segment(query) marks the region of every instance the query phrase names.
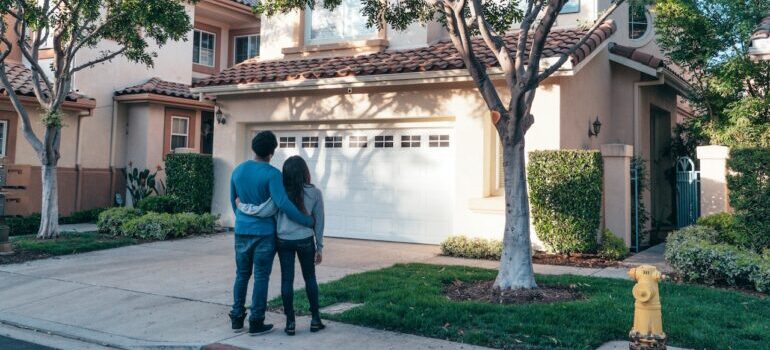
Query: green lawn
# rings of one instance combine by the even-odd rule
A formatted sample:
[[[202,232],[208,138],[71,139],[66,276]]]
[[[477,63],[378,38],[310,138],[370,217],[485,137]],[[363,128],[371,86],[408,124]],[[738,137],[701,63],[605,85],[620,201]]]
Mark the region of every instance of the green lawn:
[[[467,281],[495,279],[496,271],[476,268],[413,264],[408,264],[350,276],[321,286],[321,305],[326,306],[340,302],[357,302],[365,305],[338,315],[324,315],[329,319],[342,322],[491,347],[511,349],[593,349],[608,341],[626,339],[632,323],[633,312],[632,281],[572,276],[537,276],[539,285],[559,284],[564,285],[574,284],[586,296],[586,300],[551,304],[505,305],[451,301],[442,295],[442,286],[456,279]],[[664,327],[670,339],[669,345],[699,349],[770,349],[770,298],[753,296],[743,293],[689,285],[662,283],[661,288]],[[295,293],[296,305],[300,313],[307,313],[307,302],[304,292]],[[271,308],[280,307],[280,300],[271,300]]]
[[[14,237],[11,241],[17,251],[49,254],[55,256],[87,252],[115,248],[138,243],[135,239],[123,237],[116,237],[95,233],[81,233],[77,234],[63,234],[60,238],[49,240],[37,240],[34,235]]]

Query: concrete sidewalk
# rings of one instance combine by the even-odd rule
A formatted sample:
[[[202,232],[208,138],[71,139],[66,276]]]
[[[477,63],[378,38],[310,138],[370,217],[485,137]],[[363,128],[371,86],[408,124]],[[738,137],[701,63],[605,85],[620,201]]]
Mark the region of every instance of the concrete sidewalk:
[[[228,314],[234,272],[232,234],[221,235],[140,245],[12,265],[0,266],[0,323],[47,331],[56,335],[124,349],[154,348],[158,346],[177,348],[198,348],[203,344],[222,343],[257,349],[318,349],[322,348],[351,349],[472,349],[477,348],[462,344],[330,322],[328,331],[310,335],[306,334],[289,339],[280,333],[257,338],[234,334],[229,328]],[[328,238],[326,244],[324,263],[317,268],[320,283],[338,279],[347,275],[387,267],[395,263],[416,262],[497,268],[498,262],[438,257],[439,247],[433,246],[336,239]],[[536,272],[543,274],[573,274],[625,278],[625,269],[590,269],[535,265]],[[280,294],[279,267],[276,261],[269,289],[270,299]],[[283,316],[271,313],[268,318],[280,325]],[[299,327],[306,327],[307,320],[300,319]],[[297,288],[302,287],[302,280],[297,278]]]

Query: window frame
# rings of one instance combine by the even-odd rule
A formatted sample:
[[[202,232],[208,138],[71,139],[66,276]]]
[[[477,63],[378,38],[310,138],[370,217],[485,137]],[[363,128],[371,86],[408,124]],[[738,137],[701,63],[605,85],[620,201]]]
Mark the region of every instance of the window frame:
[[[169,144],[170,152],[174,152],[178,148],[190,148],[190,129],[191,117],[186,116],[171,115],[171,122]],[[174,132],[174,123],[175,119],[184,120],[186,128],[185,134],[179,134]],[[185,145],[182,147],[177,147],[175,148],[173,144],[174,136],[181,137],[181,136],[185,137]]]
[[[401,148],[421,148],[422,146],[422,135],[401,135]]]
[[[374,148],[395,148],[395,139],[394,135],[376,135],[374,138]]]
[[[354,36],[350,36],[344,35],[332,38],[316,39],[311,39],[313,28],[313,11],[318,10],[307,7],[304,9],[303,22],[303,45],[318,45],[331,44],[343,42],[358,41],[372,39],[376,39],[379,35],[377,28],[367,28],[370,32],[365,33]],[[343,0],[335,10],[335,12],[340,13],[347,10],[345,1]],[[347,18],[347,16],[341,14],[342,18]],[[360,4],[357,1],[356,4]]]
[[[369,140],[368,136],[364,135],[352,135],[348,137],[348,147],[351,148],[368,148]]]
[[[193,64],[199,65],[205,67],[216,68],[217,60],[217,34],[212,32],[207,31],[202,29],[194,28],[193,31]],[[202,36],[199,38],[198,51],[198,60],[199,62],[195,62],[195,33],[206,34],[213,36],[212,49],[212,65],[200,62],[201,42]]]
[[[331,136],[325,136],[324,139],[324,148],[335,149],[339,149],[343,148],[344,141],[344,137],[342,136],[337,135],[333,135]]]
[[[2,133],[2,142],[0,142],[0,158],[4,158],[7,157],[8,141],[9,121],[7,120],[0,120],[0,130]]]
[[[431,134],[428,138],[428,144],[429,148],[447,148],[451,147],[451,138],[449,134]]]
[[[652,27],[653,27],[652,16],[648,7],[643,5],[643,11],[646,28],[643,34],[636,38],[632,37],[632,24],[642,24],[642,22],[635,21],[632,17],[633,10],[634,10],[631,4],[628,4],[628,25],[627,23],[628,34],[627,36],[629,40],[635,43],[643,43],[647,41],[652,37],[651,33],[653,32]]]
[[[303,148],[313,148],[315,149],[320,148],[320,137],[316,136],[302,136],[300,139],[300,147]]]
[[[261,37],[260,33],[255,33],[251,34],[246,34],[233,36],[233,60],[232,65],[236,65],[250,59],[255,58],[260,56],[260,51]],[[249,38],[252,37],[257,37],[256,46],[256,55],[252,57],[249,57],[242,61],[238,63],[238,56],[237,58],[238,49],[237,51],[238,43],[238,38]],[[248,40],[247,43],[249,45],[252,43]],[[248,51],[248,46],[247,49]]]
[[[278,139],[279,143],[278,148],[285,149],[293,149],[297,148],[296,136],[280,136]]]

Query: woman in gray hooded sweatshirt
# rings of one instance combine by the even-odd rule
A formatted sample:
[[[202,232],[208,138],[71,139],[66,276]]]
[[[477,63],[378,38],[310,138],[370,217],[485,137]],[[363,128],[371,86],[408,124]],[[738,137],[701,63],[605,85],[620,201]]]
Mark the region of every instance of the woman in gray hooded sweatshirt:
[[[315,265],[321,263],[322,257],[324,221],[324,211],[322,195],[321,191],[311,184],[310,172],[305,161],[300,156],[292,156],[285,161],[282,172],[284,185],[289,198],[297,207],[305,213],[313,216],[315,223],[312,229],[290,220],[287,215],[279,211],[271,199],[259,205],[238,202],[238,209],[245,214],[263,217],[275,216],[277,227],[277,247],[281,269],[281,290],[284,312],[287,317],[285,331],[287,335],[294,335],[296,326],[293,304],[293,287],[295,264],[295,255],[299,260],[309,301],[312,317],[310,331],[316,332],[326,328],[320,319],[318,288],[315,271]]]

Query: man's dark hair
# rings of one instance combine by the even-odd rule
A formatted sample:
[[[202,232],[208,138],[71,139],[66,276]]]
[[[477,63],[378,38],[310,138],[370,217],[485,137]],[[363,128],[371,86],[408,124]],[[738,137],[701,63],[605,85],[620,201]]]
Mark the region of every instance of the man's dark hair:
[[[274,133],[270,131],[261,131],[253,138],[251,147],[257,156],[264,159],[273,154],[278,145],[276,137]]]

